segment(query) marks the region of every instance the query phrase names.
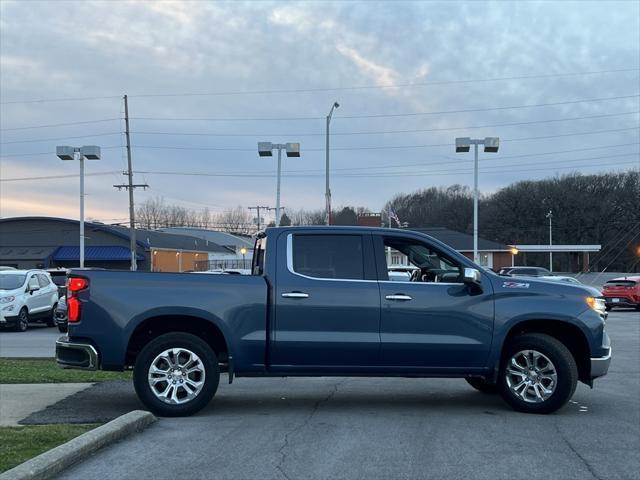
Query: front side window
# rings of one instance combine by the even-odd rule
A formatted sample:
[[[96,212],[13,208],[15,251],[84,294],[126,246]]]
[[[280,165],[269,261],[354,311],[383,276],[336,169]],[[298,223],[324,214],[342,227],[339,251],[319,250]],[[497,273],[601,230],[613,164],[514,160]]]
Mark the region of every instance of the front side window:
[[[38,282],[40,287],[42,288],[46,287],[50,284],[49,280],[46,275],[42,274],[37,274]]]
[[[462,283],[462,267],[450,257],[426,244],[414,240],[396,237],[384,237],[385,258],[387,259],[388,281],[406,281],[428,283]],[[406,265],[413,267],[402,274],[395,268],[390,268],[397,255],[402,255]]]
[[[364,278],[363,244],[361,235],[319,235],[293,235],[292,244],[292,266],[295,273],[316,278],[339,279],[352,279],[359,280]]]
[[[33,274],[29,279],[28,285],[30,289],[37,288],[39,288],[40,287],[36,274]]]

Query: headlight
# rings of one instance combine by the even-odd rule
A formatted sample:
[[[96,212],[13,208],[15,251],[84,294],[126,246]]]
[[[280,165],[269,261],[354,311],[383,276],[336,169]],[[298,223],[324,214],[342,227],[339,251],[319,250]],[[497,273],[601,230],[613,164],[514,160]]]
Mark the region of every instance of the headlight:
[[[587,297],[586,298],[586,302],[589,307],[593,310],[603,315],[606,311],[605,305],[605,301],[603,298]]]
[[[0,304],[6,304],[15,301],[15,296],[8,296],[0,298]]]

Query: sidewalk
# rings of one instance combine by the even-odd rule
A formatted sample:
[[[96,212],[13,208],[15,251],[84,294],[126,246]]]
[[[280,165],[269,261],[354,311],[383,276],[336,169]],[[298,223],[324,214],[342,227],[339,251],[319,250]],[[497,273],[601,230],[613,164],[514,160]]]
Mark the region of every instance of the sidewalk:
[[[76,393],[86,389],[93,385],[92,383],[48,383],[46,384],[0,384],[0,426],[17,426],[19,421],[34,413],[42,410],[49,406],[54,404]]]

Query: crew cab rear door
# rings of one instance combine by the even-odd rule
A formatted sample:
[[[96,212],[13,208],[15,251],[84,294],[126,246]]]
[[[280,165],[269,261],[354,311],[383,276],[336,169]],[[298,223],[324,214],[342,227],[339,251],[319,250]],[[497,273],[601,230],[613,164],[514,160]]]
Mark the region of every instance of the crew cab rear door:
[[[386,367],[413,369],[456,369],[481,368],[485,366],[491,345],[494,316],[493,290],[489,281],[485,281],[480,288],[471,288],[462,282],[463,266],[453,253],[447,252],[423,238],[391,233],[383,235],[373,235],[377,263],[384,267],[379,269],[381,304],[381,362]],[[387,275],[387,260],[392,258],[421,268],[412,275],[412,281],[404,282],[390,281]]]
[[[308,371],[335,370],[339,367],[361,371],[366,367],[377,365],[379,361],[380,297],[374,264],[372,238],[370,234],[308,231],[302,231],[293,233],[283,233],[278,238],[278,266],[275,297],[275,318],[270,362],[273,367],[281,371]]]

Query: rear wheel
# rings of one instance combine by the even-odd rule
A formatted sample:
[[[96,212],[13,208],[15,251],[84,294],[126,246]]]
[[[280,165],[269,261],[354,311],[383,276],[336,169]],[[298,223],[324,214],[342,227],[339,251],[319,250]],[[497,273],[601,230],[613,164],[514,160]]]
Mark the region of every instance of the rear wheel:
[[[28,311],[26,307],[23,307],[20,311],[18,316],[18,320],[17,324],[15,328],[16,331],[25,332],[28,328],[29,318]]]
[[[206,406],[215,394],[219,381],[219,371],[217,358],[210,346],[198,337],[184,333],[170,333],[159,336],[145,346],[138,356],[134,368],[134,386],[141,401],[154,413],[161,416],[185,416],[192,415]]]
[[[498,392],[498,389],[495,383],[490,382],[486,379],[481,377],[465,377],[466,382],[475,389],[483,393],[490,394],[494,394]]]
[[[528,413],[552,413],[566,404],[572,396],[577,385],[578,373],[576,362],[571,353],[564,344],[549,335],[530,333],[513,338],[506,347],[502,359],[498,381],[498,388],[504,400],[516,410]]]

